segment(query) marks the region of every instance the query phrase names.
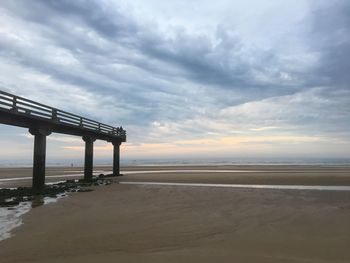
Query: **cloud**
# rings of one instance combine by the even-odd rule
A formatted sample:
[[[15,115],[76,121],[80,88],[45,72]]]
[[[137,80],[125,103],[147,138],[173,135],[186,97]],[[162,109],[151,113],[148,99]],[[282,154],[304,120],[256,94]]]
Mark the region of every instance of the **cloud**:
[[[144,26],[123,14],[118,8],[111,9],[103,2],[99,4],[93,1],[61,1],[59,5],[54,1],[37,1],[34,5],[23,0],[20,4],[4,1],[7,8],[3,13],[9,28],[4,35],[2,46],[7,54],[11,53],[23,64],[70,84],[80,86],[105,95],[111,95],[118,92],[124,99],[128,98],[132,102],[139,99],[147,100],[143,95],[143,91],[134,84],[147,84],[153,90],[179,95],[184,90],[172,91],[166,87],[169,83],[168,78],[177,80],[179,78],[199,85],[212,86],[216,88],[238,89],[264,89],[260,96],[270,90],[291,93],[290,88],[295,88],[296,73],[284,66],[293,62],[284,60],[271,50],[263,50],[250,45],[243,45],[235,33],[221,25],[217,26],[214,32],[200,33],[193,33],[184,28],[172,28],[172,37],[166,36],[154,28],[150,28],[148,23]],[[9,24],[19,26],[24,32],[17,33]],[[15,41],[16,45],[10,45],[15,38],[23,41]],[[135,92],[126,92],[126,88],[132,88]],[[159,86],[159,79],[164,82],[165,86]],[[38,17],[36,13],[46,13]],[[154,77],[144,77],[148,74]],[[133,78],[132,84],[129,78]]]
[[[252,128],[249,130],[253,131],[264,131],[274,129],[278,129],[278,127],[274,126],[266,126],[268,127],[264,127]]]
[[[75,1],[5,1],[0,3],[0,88],[8,91],[116,126],[122,125],[128,130],[128,140],[137,145],[152,143],[156,145],[182,140],[216,140],[232,136],[253,136],[257,133],[265,135],[284,136],[308,136],[336,138],[342,141],[349,141],[349,73],[349,35],[348,2],[339,0],[314,2],[298,1],[271,1],[267,4],[252,0],[242,3],[223,0],[217,2],[203,1],[201,6],[185,1],[171,1],[165,4],[153,2],[152,7],[144,2],[79,0]],[[60,137],[52,137],[51,141],[67,147],[79,147]]]
[[[349,89],[350,77],[347,73],[350,66],[350,20],[349,16],[350,8],[350,2],[345,0],[334,0],[330,1],[319,1],[323,4],[314,9],[311,19],[311,33],[310,42],[311,48],[320,53],[320,63],[314,73],[314,78],[318,77],[323,82],[338,88]]]

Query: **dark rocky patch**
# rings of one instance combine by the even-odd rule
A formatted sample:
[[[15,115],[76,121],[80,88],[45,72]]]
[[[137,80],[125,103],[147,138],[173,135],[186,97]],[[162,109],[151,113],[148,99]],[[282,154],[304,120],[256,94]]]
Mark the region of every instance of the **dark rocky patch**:
[[[17,205],[22,202],[33,201],[35,197],[39,196],[42,197],[51,197],[55,198],[58,195],[67,192],[85,192],[94,191],[88,187],[95,186],[108,185],[112,184],[112,180],[105,177],[111,177],[101,174],[97,177],[94,177],[91,181],[86,181],[82,179],[76,180],[68,180],[55,184],[49,185],[45,185],[44,189],[38,190],[33,189],[30,187],[21,187],[10,189],[6,188],[0,189],[0,207],[12,207]]]

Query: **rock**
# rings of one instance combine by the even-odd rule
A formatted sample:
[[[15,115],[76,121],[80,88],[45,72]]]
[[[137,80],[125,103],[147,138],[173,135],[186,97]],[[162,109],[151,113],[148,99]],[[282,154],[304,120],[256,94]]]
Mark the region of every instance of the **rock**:
[[[78,192],[90,192],[94,190],[86,188],[85,188],[81,188],[76,191]]]
[[[19,205],[20,202],[14,200],[12,201],[4,201],[0,202],[0,207],[9,207]]]
[[[43,198],[47,196],[56,198],[58,194],[69,192],[88,192],[94,190],[89,188],[83,188],[85,187],[105,185],[109,185],[113,183],[113,181],[109,179],[106,179],[107,175],[101,174],[97,177],[93,177],[90,181],[86,181],[82,179],[78,180],[66,180],[66,182],[60,182],[56,184],[50,185],[45,185],[44,189],[40,190],[35,190],[29,187],[19,187],[16,189],[0,189],[0,207],[10,207],[18,205],[20,202],[33,201],[37,195],[42,195]]]

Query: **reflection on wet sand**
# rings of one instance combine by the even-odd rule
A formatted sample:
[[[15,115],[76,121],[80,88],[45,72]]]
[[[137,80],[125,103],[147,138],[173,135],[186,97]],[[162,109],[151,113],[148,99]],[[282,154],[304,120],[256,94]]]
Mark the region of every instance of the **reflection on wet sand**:
[[[0,241],[11,237],[11,231],[22,224],[22,220],[21,217],[32,209],[43,205],[56,202],[59,199],[67,195],[65,194],[60,194],[55,197],[45,197],[41,195],[32,196],[32,201],[22,202],[16,206],[8,207],[0,207]]]
[[[34,208],[39,206],[44,205],[45,201],[44,202],[44,197],[40,195],[36,196],[34,196],[32,201],[31,202],[31,207]]]
[[[267,185],[245,184],[221,184],[199,183],[182,183],[160,182],[132,182],[124,181],[118,183],[122,184],[137,185],[172,186],[179,186],[202,187],[211,187],[234,188],[258,189],[268,189],[291,190],[309,190],[330,191],[350,191],[350,186],[333,186],[311,185]]]

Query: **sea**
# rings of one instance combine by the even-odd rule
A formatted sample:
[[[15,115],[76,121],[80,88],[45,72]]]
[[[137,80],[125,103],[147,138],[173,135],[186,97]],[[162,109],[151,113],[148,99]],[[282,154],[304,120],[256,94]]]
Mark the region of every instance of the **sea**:
[[[346,166],[350,165],[350,158],[181,158],[157,159],[153,158],[147,159],[121,159],[121,166],[166,166],[170,165],[175,166],[182,166],[201,165],[205,166],[216,165],[311,165],[334,166]],[[67,166],[78,167],[84,164],[82,159],[70,159],[68,160],[47,161],[46,166]],[[0,167],[32,167],[32,160],[13,160],[9,161],[5,160],[0,160]],[[112,165],[112,160],[108,159],[94,158],[94,165],[99,166],[108,166]]]

